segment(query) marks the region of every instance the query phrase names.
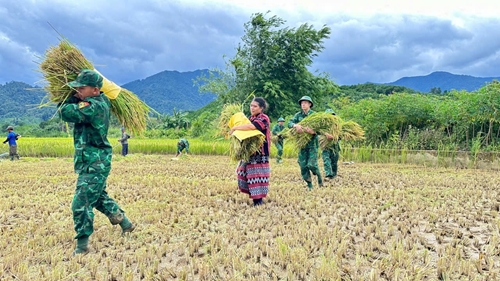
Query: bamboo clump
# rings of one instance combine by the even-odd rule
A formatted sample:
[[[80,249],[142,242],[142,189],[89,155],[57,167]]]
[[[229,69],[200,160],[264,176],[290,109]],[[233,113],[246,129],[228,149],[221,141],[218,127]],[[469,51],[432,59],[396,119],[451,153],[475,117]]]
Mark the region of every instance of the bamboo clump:
[[[70,97],[75,94],[75,90],[68,86],[67,83],[75,80],[82,69],[94,69],[92,63],[86,59],[79,49],[67,39],[61,39],[58,45],[49,47],[42,58],[40,65],[40,71],[43,75],[45,80],[49,83],[44,87],[48,94],[48,98],[51,102],[58,103],[63,102]],[[136,134],[141,134],[146,128],[146,122],[150,108],[133,93],[126,89],[122,88],[115,100],[110,98],[111,106],[111,113],[115,115],[120,123],[129,131]]]

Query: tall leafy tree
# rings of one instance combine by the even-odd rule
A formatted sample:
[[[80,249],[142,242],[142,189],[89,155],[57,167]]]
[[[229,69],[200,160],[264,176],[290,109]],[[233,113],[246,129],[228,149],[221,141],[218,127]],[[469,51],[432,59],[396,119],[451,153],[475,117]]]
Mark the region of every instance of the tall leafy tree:
[[[259,96],[263,96],[269,103],[269,109],[268,114],[273,117],[290,114],[297,110],[297,102],[304,94],[312,97],[318,107],[327,103],[329,95],[336,91],[336,85],[330,80],[326,74],[314,75],[308,70],[315,56],[324,49],[323,41],[329,37],[330,29],[326,25],[316,31],[313,26],[306,23],[296,28],[284,27],[285,21],[277,16],[267,17],[268,13],[253,14],[249,22],[245,23],[245,33],[237,49],[237,54],[227,64],[230,73],[219,70],[211,73],[212,77],[208,77],[208,83],[204,90],[216,90],[218,95],[226,102],[242,102],[252,93]]]

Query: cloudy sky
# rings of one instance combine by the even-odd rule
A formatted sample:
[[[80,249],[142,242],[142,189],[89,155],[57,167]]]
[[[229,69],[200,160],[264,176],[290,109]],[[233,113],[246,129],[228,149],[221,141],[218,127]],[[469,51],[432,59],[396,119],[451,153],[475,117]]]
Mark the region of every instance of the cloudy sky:
[[[319,30],[324,24],[332,29],[331,37],[324,42],[325,49],[315,59],[310,71],[326,72],[337,84],[346,85],[368,82],[391,82],[405,76],[427,75],[435,70],[484,77],[500,76],[500,15],[500,1],[486,0],[465,1],[427,0],[412,1],[402,0],[306,0],[104,0],[0,0],[0,84],[12,81],[22,81],[33,85],[40,82],[41,74],[37,72],[37,63],[47,48],[58,43],[58,35],[54,29],[78,46],[82,51],[107,78],[119,84],[145,78],[165,70],[189,71],[224,66],[224,56],[232,57],[244,31],[243,25],[250,19],[253,13],[269,11],[285,20],[288,27],[295,27],[307,22]]]

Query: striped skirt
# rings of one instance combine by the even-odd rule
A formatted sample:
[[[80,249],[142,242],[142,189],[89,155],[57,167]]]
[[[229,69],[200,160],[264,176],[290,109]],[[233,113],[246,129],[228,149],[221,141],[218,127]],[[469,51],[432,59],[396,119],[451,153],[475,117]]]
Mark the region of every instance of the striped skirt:
[[[241,192],[248,194],[251,199],[258,199],[263,198],[267,196],[269,183],[270,173],[270,166],[268,161],[262,162],[258,162],[252,161],[248,162],[240,161],[240,162],[236,170],[238,181],[238,187]]]

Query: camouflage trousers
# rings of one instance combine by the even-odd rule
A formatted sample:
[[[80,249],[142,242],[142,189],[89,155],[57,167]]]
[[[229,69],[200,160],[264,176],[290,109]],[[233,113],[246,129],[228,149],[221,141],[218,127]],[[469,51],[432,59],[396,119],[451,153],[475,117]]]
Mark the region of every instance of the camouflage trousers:
[[[325,176],[331,178],[337,176],[338,166],[339,154],[340,153],[336,151],[331,149],[326,149],[322,151],[322,157],[324,165]]]
[[[298,161],[300,168],[302,177],[305,181],[310,182],[312,181],[311,176],[311,171],[313,175],[318,176],[318,180],[320,183],[322,182],[321,177],[320,170],[318,166],[318,151],[317,147],[307,147],[300,150],[298,157]]]
[[[75,194],[73,199],[71,208],[73,213],[74,227],[76,234],[75,239],[85,236],[90,236],[93,232],[94,208],[106,215],[113,225],[119,224],[124,219],[124,212],[119,206],[106,192],[106,182],[108,173],[81,173],[78,177]]]
[[[284,145],[283,147],[283,141],[277,141],[275,145],[277,149],[277,159],[280,160],[282,159]]]

